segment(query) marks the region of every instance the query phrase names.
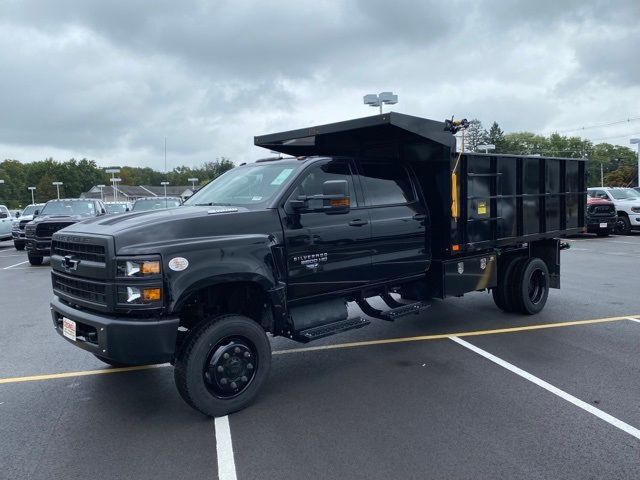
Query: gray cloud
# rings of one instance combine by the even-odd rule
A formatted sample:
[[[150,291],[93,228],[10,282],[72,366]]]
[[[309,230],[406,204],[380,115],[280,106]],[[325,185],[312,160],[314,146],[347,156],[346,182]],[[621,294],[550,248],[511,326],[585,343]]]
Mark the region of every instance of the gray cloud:
[[[448,2],[362,0],[349,2],[126,1],[96,2],[64,1],[4,1],[0,25],[0,92],[0,158],[39,159],[53,154],[95,157],[99,162],[159,166],[166,135],[171,164],[196,164],[225,154],[240,162],[266,154],[252,146],[253,135],[376,113],[361,104],[362,94],[392,89],[401,95],[397,111],[440,119],[452,115],[481,118],[487,125],[496,119],[505,130],[551,131],[637,115],[640,102],[640,67],[629,55],[640,40],[640,4],[636,1],[610,3],[571,0]],[[619,130],[595,129],[582,132],[598,138],[619,134]],[[640,131],[640,125],[628,125],[629,133]],[[624,144],[629,138],[620,137],[609,140]]]

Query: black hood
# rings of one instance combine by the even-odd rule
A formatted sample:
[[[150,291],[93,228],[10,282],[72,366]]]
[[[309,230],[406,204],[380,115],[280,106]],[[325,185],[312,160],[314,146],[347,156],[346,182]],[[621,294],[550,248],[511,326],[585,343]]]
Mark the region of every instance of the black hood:
[[[268,234],[281,232],[280,220],[277,211],[268,209],[253,211],[242,207],[212,206],[201,207],[197,206],[184,206],[178,208],[127,213],[111,216],[102,216],[65,228],[64,233],[83,233],[114,236],[116,253],[120,255],[128,255],[144,253],[160,253],[164,246],[180,243],[186,243],[221,236],[230,236],[250,234]]]

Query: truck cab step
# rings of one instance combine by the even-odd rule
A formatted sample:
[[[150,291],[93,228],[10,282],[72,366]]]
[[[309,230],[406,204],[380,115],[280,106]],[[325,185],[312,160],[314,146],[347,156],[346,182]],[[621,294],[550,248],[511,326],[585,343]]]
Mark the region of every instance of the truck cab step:
[[[387,321],[393,321],[398,318],[412,314],[417,314],[431,307],[430,304],[421,301],[412,303],[404,304],[395,301],[388,293],[380,296],[386,304],[392,308],[389,310],[380,310],[370,305],[366,299],[361,299],[357,301],[357,304],[366,315],[375,318],[381,319]]]
[[[338,321],[323,325],[295,332],[292,338],[297,341],[304,342],[304,343],[321,338],[342,332],[363,327],[371,323],[369,320],[359,317],[357,317]]]

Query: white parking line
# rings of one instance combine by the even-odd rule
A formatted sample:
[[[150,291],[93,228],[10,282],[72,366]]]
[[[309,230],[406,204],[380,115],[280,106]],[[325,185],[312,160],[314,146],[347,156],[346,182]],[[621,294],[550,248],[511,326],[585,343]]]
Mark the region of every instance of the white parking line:
[[[29,260],[5,267],[2,269],[5,270],[10,269],[10,268],[18,266],[29,262],[27,261]]]
[[[640,430],[604,412],[537,377],[495,356],[490,353],[475,346],[455,336],[449,336],[451,340],[467,348],[506,369],[537,385],[580,408],[623,431],[640,440]]]
[[[215,432],[217,456],[218,474],[219,480],[237,480],[231,435],[228,416],[215,418]]]
[[[638,319],[631,317],[625,317],[629,320],[637,323],[640,323],[640,319]]]

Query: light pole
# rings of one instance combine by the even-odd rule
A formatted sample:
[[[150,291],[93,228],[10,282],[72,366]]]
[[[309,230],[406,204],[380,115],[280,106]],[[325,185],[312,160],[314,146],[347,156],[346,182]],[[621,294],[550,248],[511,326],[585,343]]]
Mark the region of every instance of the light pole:
[[[380,114],[382,114],[382,108],[383,104],[392,105],[398,103],[398,96],[392,92],[382,92],[378,94],[370,94],[364,95],[363,99],[363,103],[368,105],[372,107],[379,107]]]
[[[114,191],[114,201],[117,201],[117,190],[115,187],[116,182],[121,180],[120,179],[116,179],[115,174],[121,173],[120,172],[120,168],[116,167],[117,168],[111,168],[105,169],[105,173],[110,173],[112,177],[111,178],[112,188]]]
[[[168,186],[170,182],[166,181],[164,181],[160,184],[164,186],[164,192],[165,204],[165,208],[167,208],[167,184]]]
[[[199,179],[194,177],[190,178],[188,178],[188,181],[192,183],[192,191],[195,190],[195,183],[198,182]]]
[[[114,201],[118,201],[118,189],[117,185],[121,180],[121,179],[117,177],[113,177],[109,180],[112,182],[112,189],[114,193]]]
[[[482,151],[483,149],[485,154],[489,152],[487,151],[494,150],[495,150],[496,146],[492,144],[485,144],[483,145],[479,145],[476,147],[477,149]]]
[[[55,185],[57,190],[57,198],[59,201],[60,197],[59,188],[62,184],[63,186],[63,182],[55,181],[57,182],[52,182],[52,185]]]
[[[101,197],[101,201],[105,202],[104,201],[103,189],[105,186],[104,184],[100,184],[96,186],[100,189]]]
[[[34,192],[36,189],[36,187],[34,186],[27,187],[29,188],[27,189],[30,190],[32,199],[32,204],[35,204],[34,193]]]
[[[631,138],[630,140],[630,144],[634,144],[637,145],[637,149],[638,169],[638,185],[640,188],[640,138]]]
[[[0,185],[1,185],[5,183],[4,179],[0,179]]]

